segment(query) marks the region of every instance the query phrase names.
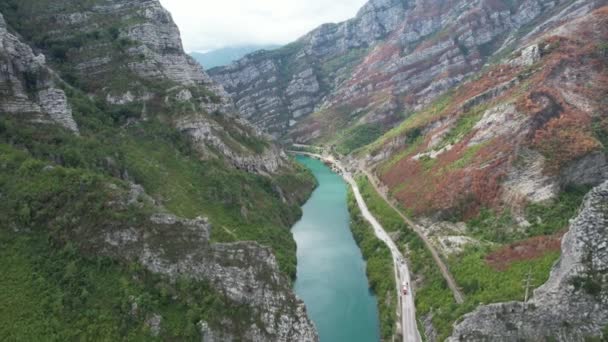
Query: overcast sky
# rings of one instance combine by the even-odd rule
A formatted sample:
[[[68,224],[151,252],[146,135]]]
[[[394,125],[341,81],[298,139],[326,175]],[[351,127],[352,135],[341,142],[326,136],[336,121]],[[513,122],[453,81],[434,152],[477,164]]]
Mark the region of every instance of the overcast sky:
[[[367,0],[159,0],[169,10],[180,29],[185,48],[188,52],[197,51],[201,52],[222,47],[243,44],[284,44],[294,40],[321,24],[329,22],[339,22],[354,16],[358,10]]]

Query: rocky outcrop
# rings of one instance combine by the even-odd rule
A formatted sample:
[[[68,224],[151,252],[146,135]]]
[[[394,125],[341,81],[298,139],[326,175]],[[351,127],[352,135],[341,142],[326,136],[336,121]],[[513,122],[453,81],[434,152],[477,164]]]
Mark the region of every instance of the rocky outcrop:
[[[125,15],[124,21],[130,18],[134,23],[120,27],[118,37],[131,43],[125,52],[131,60],[128,64],[129,70],[135,75],[135,79],[124,94],[113,95],[118,90],[108,87],[103,90],[107,92],[106,97],[118,96],[118,103],[125,104],[139,101],[153,103],[160,98],[165,103],[157,111],[178,111],[172,117],[176,128],[190,137],[205,156],[215,153],[214,157],[224,158],[235,167],[250,172],[265,174],[277,173],[281,168],[288,167],[289,161],[285,154],[276,147],[265,143],[267,137],[236,116],[232,101],[222,86],[211,79],[197,62],[184,52],[179,32],[169,13],[155,0],[141,0],[128,3],[112,2],[103,6],[96,6],[91,9],[90,15]],[[254,141],[267,147],[260,150],[253,150],[246,144],[239,143],[244,139]],[[139,83],[151,82],[167,82],[164,88],[139,87]],[[152,106],[146,106],[148,111],[154,110]],[[79,65],[78,70],[87,70]],[[218,118],[218,114],[225,117]],[[228,132],[227,125],[231,126]],[[182,108],[189,109],[184,112]]]
[[[232,104],[222,86],[212,81],[196,61],[184,52],[179,31],[172,19],[170,13],[157,1],[136,1],[131,3],[123,4],[119,2],[104,6],[93,7],[92,14],[103,13],[132,12],[131,16],[139,19],[135,24],[126,26],[120,30],[119,37],[135,43],[126,52],[133,60],[128,66],[130,70],[140,77],[162,81],[168,80],[181,87],[201,87],[207,89],[212,95],[199,97],[194,100],[200,104],[202,109],[210,113],[217,111],[229,112],[233,110]],[[182,89],[178,92],[177,99],[184,101],[191,100],[193,96],[188,89]],[[190,95],[185,95],[185,91]]]
[[[284,151],[280,149],[276,146],[268,143],[263,143],[266,136],[253,127],[247,122],[241,119],[235,119],[230,122],[230,132],[222,125],[206,116],[200,115],[189,115],[176,119],[175,125],[177,129],[191,137],[203,154],[211,154],[218,151],[221,156],[227,159],[237,168],[246,171],[261,174],[275,174],[283,167],[287,166],[288,162],[288,158]],[[252,151],[234,138],[239,136],[252,140],[259,140],[263,146],[260,151]],[[207,147],[212,147],[212,151]]]
[[[326,24],[309,33],[294,43],[278,50],[253,53],[236,62],[231,65],[210,70],[211,76],[226,88],[232,96],[239,111],[254,124],[277,137],[281,136],[299,121],[320,108],[324,98],[343,81],[349,78],[352,67],[362,60],[368,47],[385,37],[400,24],[405,12],[406,4],[401,0],[373,0],[366,4],[353,19],[339,24]]]
[[[44,54],[35,55],[31,48],[9,31],[2,15],[0,13],[0,110],[4,113],[35,122],[58,124],[73,132],[78,134],[78,127],[72,115],[72,110],[65,94],[58,85],[60,81],[46,65]]]
[[[524,340],[539,341],[551,338],[558,341],[581,341],[588,337],[602,335],[602,331],[608,323],[608,252],[607,242],[608,236],[608,181],[589,192],[585,199],[579,215],[571,221],[570,230],[563,238],[561,259],[554,267],[548,281],[534,292],[533,298],[528,303],[518,302],[502,303],[482,306],[472,313],[465,315],[462,321],[456,325],[450,341],[507,341]]]
[[[35,12],[27,13],[32,16],[25,25],[46,27],[52,23],[53,29],[46,32],[45,45],[39,47],[45,50],[49,50],[52,61],[59,65],[69,63],[81,84],[91,93],[116,104],[150,101],[156,96],[162,97],[185,90],[196,92],[193,101],[203,109],[212,112],[217,110],[232,111],[232,105],[221,86],[213,82],[197,63],[184,52],[178,28],[173,21],[169,12],[157,0],[113,1],[86,2],[75,0],[71,6],[54,7],[50,6],[40,6]],[[63,43],[61,53],[52,49],[54,43]]]
[[[238,335],[230,329],[233,324],[243,325],[244,321],[232,322],[229,317],[223,322],[221,327],[210,328],[206,322],[199,323],[203,338],[207,337],[212,340],[231,341],[241,340],[254,341],[318,341],[315,328],[307,316],[304,303],[291,292],[291,282],[279,270],[277,262],[271,250],[252,242],[227,243],[210,243],[211,224],[203,217],[192,220],[183,219],[167,214],[155,214],[148,219],[146,231],[129,227],[108,227],[104,230],[88,237],[87,243],[100,249],[102,254],[132,261],[137,261],[152,272],[166,275],[172,279],[183,277],[206,281],[223,293],[230,301],[250,306],[256,316],[250,318],[250,328],[242,335]],[[162,317],[153,316],[146,320],[152,332],[158,334]]]

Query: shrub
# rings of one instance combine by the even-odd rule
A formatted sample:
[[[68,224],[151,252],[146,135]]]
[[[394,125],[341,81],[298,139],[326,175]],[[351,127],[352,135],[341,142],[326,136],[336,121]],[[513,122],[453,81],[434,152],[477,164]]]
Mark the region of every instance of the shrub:
[[[593,137],[590,131],[589,122],[582,118],[566,115],[562,115],[552,120],[542,129],[536,132],[534,140],[534,144],[538,149],[548,160],[548,167],[550,171],[556,171],[568,163],[587,154],[592,151],[597,150],[600,146],[599,142]]]
[[[597,45],[597,50],[600,57],[604,58],[608,58],[608,42],[602,42]]]
[[[108,28],[108,33],[111,39],[113,40],[117,40],[120,34],[120,31],[118,27],[114,26]]]
[[[68,48],[67,46],[60,44],[56,44],[52,46],[50,50],[50,54],[52,57],[60,62],[65,62],[67,58]]]

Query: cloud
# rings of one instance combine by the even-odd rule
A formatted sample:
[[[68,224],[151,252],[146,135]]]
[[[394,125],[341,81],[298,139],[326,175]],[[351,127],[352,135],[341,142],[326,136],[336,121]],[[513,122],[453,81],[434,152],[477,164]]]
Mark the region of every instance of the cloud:
[[[354,16],[358,10],[367,0],[159,0],[169,10],[180,29],[186,51],[204,51],[232,45],[249,44],[285,44],[295,40],[321,24],[329,22],[337,22],[345,20]]]

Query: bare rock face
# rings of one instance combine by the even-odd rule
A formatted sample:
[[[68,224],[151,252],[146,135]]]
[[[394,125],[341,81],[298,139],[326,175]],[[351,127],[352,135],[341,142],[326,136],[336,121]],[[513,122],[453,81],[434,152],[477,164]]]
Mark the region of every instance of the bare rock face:
[[[349,77],[352,66],[363,58],[367,49],[400,25],[407,5],[401,0],[372,0],[362,8],[354,19],[338,24],[326,24],[309,33],[297,41],[282,49],[266,52],[257,52],[247,56],[231,65],[210,70],[211,77],[222,85],[233,98],[239,111],[254,124],[276,137],[280,137],[299,121],[320,108],[326,96],[343,81]],[[351,54],[346,59],[344,54]]]
[[[517,66],[530,66],[537,62],[541,58],[540,49],[537,43],[527,47],[521,51],[521,56],[511,61],[511,64]]]
[[[127,27],[120,33],[121,37],[137,43],[127,51],[131,57],[139,56],[129,63],[129,68],[140,77],[162,81],[168,80],[182,87],[204,87],[216,96],[215,101],[205,101],[199,99],[201,107],[209,113],[219,111],[229,112],[233,110],[232,103],[222,87],[214,82],[210,78],[203,70],[201,66],[188,55],[184,53],[179,30],[173,21],[169,12],[157,1],[139,1],[129,4],[115,3],[106,7],[96,6],[92,12],[103,12],[110,13],[120,11],[135,11],[132,15],[140,18],[140,22]],[[183,92],[187,89],[182,89],[180,92],[182,101],[187,101],[191,99],[192,95],[187,99],[183,97]]]
[[[180,108],[188,108],[187,112],[180,109],[172,118],[176,128],[191,138],[204,155],[212,154],[209,149],[220,152],[219,156],[226,159],[237,168],[255,173],[266,174],[276,173],[282,167],[286,167],[289,162],[287,156],[275,146],[267,144],[262,150],[254,150],[239,142],[238,136],[251,140],[262,142],[268,138],[248,123],[236,117],[232,100],[221,85],[211,79],[197,62],[184,52],[179,32],[170,15],[157,0],[141,0],[130,3],[112,2],[104,6],[96,6],[91,9],[91,14],[123,15],[125,19],[132,18],[134,23],[121,28],[119,38],[132,42],[126,53],[131,59],[128,69],[144,82],[149,81],[167,83],[166,87],[150,91],[149,87],[140,89],[136,83],[126,93],[114,95],[117,89],[107,88],[106,98],[110,98],[121,104],[140,101],[151,102],[160,97],[165,105],[165,110],[173,111],[173,107]],[[229,133],[226,125],[232,126]]]
[[[29,46],[21,42],[19,38],[8,31],[4,18],[0,15],[0,109],[3,113],[18,116],[34,122],[58,124],[73,132],[78,134],[78,127],[72,116],[72,111],[65,94],[57,85],[57,79],[46,65],[44,55],[35,55]]]
[[[207,337],[211,340],[229,341],[242,339],[250,341],[318,341],[315,328],[307,316],[304,303],[291,292],[291,283],[279,270],[276,259],[270,249],[251,242],[227,243],[213,243],[209,241],[211,225],[203,217],[192,220],[183,219],[167,214],[156,214],[150,217],[146,231],[129,228],[107,228],[101,236],[92,237],[90,243],[102,246],[103,253],[107,255],[137,261],[152,272],[166,275],[173,279],[184,277],[207,281],[226,295],[228,299],[234,302],[251,306],[256,316],[251,320],[259,323],[254,323],[244,336],[235,336],[230,333],[231,321],[216,332],[204,322],[199,323],[203,338]],[[151,317],[148,322],[153,332],[159,324],[160,317]],[[101,238],[103,242],[95,242]]]
[[[586,337],[601,336],[602,330],[608,323],[608,243],[608,181],[591,191],[586,197],[580,213],[571,223],[570,230],[564,237],[562,243],[562,257],[553,268],[549,280],[534,292],[534,297],[527,303],[518,302],[502,303],[482,306],[472,313],[465,315],[463,320],[457,324],[449,341],[513,341],[520,340],[541,341],[550,338],[560,341],[583,341]]]
[[[510,51],[526,38],[519,30],[526,26],[537,28],[536,34],[558,23],[557,19],[586,14],[602,1],[579,0],[573,3],[559,0],[523,0],[507,3],[486,0],[462,1],[429,0],[408,2],[401,0],[371,0],[361,9],[355,18],[342,23],[323,25],[293,43],[278,50],[257,52],[249,55],[231,65],[210,70],[210,75],[223,86],[234,99],[237,107],[252,122],[276,137],[283,137],[302,143],[314,140],[330,140],[336,131],[363,124],[379,124],[385,131],[401,120],[403,114],[417,110],[480,70],[491,57]],[[513,61],[513,65],[531,65],[540,58],[540,47],[532,45]]]
[[[280,169],[288,164],[288,158],[284,151],[272,144],[268,143],[264,144],[262,151],[248,151],[248,147],[244,146],[238,141],[232,138],[226,127],[211,119],[205,115],[185,115],[175,120],[175,125],[177,129],[191,137],[201,151],[203,155],[212,153],[208,147],[211,146],[214,151],[218,151],[222,156],[230,161],[232,165],[239,169],[254,173],[263,174],[276,174]],[[239,136],[255,140],[263,141],[268,137],[242,119],[234,118],[229,128]],[[240,146],[236,149],[234,146]]]
[[[77,45],[67,51],[61,63],[68,62],[73,68],[81,83],[89,92],[114,104],[124,104],[148,101],[157,96],[161,97],[187,89],[197,89],[205,92],[199,92],[193,101],[200,110],[229,112],[233,110],[232,104],[221,86],[213,82],[203,70],[201,66],[184,52],[179,31],[170,14],[157,0],[137,0],[133,1],[100,1],[95,3],[74,1],[74,6],[42,7],[32,14],[31,22],[36,25],[47,25],[52,23],[53,29],[49,31],[47,40],[79,40],[83,35],[87,35],[87,40],[76,50]]]
[[[395,192],[395,197],[404,207],[412,209],[416,215],[442,219],[455,213],[466,217],[462,205],[466,202],[467,214],[476,216],[481,207],[510,208],[516,217],[527,204],[545,202],[554,199],[570,185],[596,186],[608,179],[606,152],[604,141],[605,129],[595,127],[606,119],[603,101],[606,85],[602,71],[592,70],[595,45],[605,40],[608,35],[606,28],[606,11],[603,7],[580,17],[564,22],[540,34],[504,58],[494,63],[446,95],[407,118],[400,126],[369,146],[369,155],[365,157],[369,165],[376,170],[383,183]],[[605,59],[596,59],[599,66],[605,67]],[[567,49],[574,53],[572,57],[563,52]],[[565,6],[562,12],[571,10],[569,5]]]
[[[112,108],[130,112],[129,121],[159,117],[165,122],[171,122],[179,130],[191,138],[205,157],[222,158],[237,168],[261,174],[275,173],[282,168],[289,168],[290,160],[275,146],[264,142],[269,138],[239,118],[232,100],[221,85],[210,78],[200,65],[191,58],[183,49],[179,31],[168,11],[164,9],[158,0],[110,1],[89,2],[81,0],[73,0],[69,6],[41,6],[31,13],[29,20],[24,23],[26,33],[37,27],[54,27],[44,36],[48,44],[38,47],[50,55],[49,63],[68,75],[92,97],[103,100]],[[52,118],[68,126],[61,109],[67,102],[59,92],[45,90],[37,95],[40,103]],[[293,93],[311,92],[320,86],[311,79],[303,83],[294,83],[290,88]],[[64,50],[59,54],[50,47],[60,41]],[[300,102],[299,107],[311,106]],[[252,149],[251,145],[265,147]],[[248,145],[242,141],[255,142]],[[231,125],[238,129],[229,129]]]

